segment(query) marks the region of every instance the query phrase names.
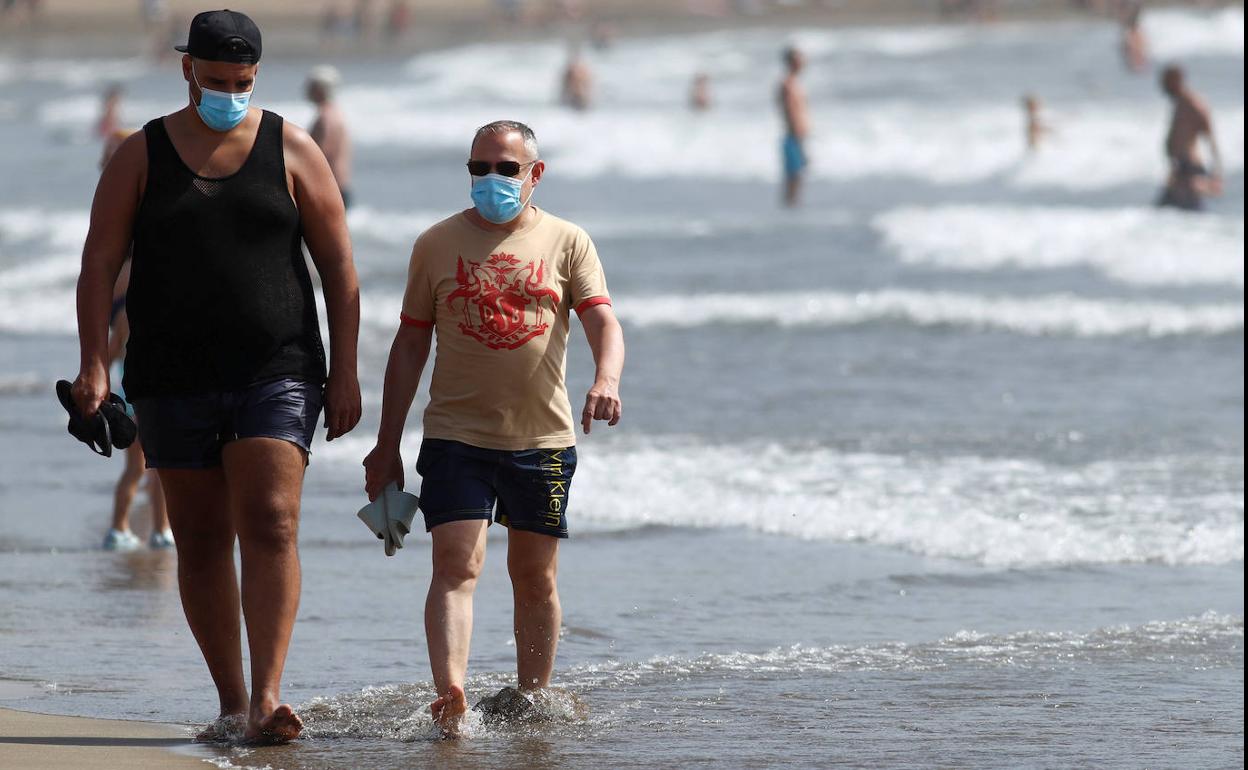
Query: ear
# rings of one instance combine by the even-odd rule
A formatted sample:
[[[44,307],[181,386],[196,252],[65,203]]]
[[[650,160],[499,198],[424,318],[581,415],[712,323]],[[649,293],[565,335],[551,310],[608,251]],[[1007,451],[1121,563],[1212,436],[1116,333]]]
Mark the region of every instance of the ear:
[[[181,63],[184,78],[188,83],[192,81],[192,57],[188,54],[183,54]]]
[[[531,172],[531,179],[533,184],[536,185],[544,173],[545,167],[546,167],[544,161],[539,160],[534,165]]]

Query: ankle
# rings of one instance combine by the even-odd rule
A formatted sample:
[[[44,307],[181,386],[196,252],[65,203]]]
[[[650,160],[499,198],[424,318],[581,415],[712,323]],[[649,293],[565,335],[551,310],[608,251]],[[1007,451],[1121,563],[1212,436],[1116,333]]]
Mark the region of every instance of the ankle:
[[[280,698],[278,693],[274,692],[263,692],[261,693],[254,693],[250,701],[249,708],[252,713],[266,716],[274,710],[280,703]]]

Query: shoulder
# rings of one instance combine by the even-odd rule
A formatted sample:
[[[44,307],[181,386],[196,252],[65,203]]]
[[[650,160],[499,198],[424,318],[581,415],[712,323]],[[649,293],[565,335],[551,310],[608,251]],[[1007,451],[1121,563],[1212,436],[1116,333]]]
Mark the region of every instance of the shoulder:
[[[118,146],[110,162],[119,161],[126,164],[136,164],[140,167],[145,167],[147,162],[147,139],[146,130],[138,130],[129,134]],[[151,122],[159,122],[159,118]]]
[[[294,123],[284,119],[275,113],[269,113],[277,118],[281,123],[283,146],[286,151],[297,155],[314,151],[318,148],[308,131]]]
[[[456,213],[441,220],[428,227],[418,236],[413,246],[413,256],[451,241],[461,238],[464,232],[464,224],[462,220],[462,213]]]
[[[580,226],[568,220],[551,213],[547,210],[542,209],[542,221],[537,225],[551,235],[557,237],[564,238],[577,243],[592,243],[589,234]]]
[[[99,186],[117,190],[130,187],[144,177],[148,167],[147,138],[144,130],[139,130],[132,133],[119,143],[107,160],[99,181]]]

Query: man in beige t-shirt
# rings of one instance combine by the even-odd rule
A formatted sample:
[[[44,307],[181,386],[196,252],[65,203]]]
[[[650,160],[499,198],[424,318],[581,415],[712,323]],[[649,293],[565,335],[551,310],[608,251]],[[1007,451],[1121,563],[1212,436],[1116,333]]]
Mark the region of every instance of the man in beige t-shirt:
[[[594,356],[597,374],[580,416],[586,434],[595,419],[617,424],[622,413],[618,389],[624,358],[623,336],[611,306],[603,270],[592,241],[581,228],[529,204],[545,169],[531,128],[513,121],[496,121],[476,131],[468,164],[475,206],[438,223],[421,235],[413,249],[400,324],[387,367],[377,445],[364,461],[370,501],[390,482],[405,482],[399,440],[436,332],[438,344],[417,470],[421,476],[421,508],[433,541],[433,576],[424,612],[437,698],[430,710],[445,734],[456,735],[467,704],[464,689],[472,621],[472,595],[484,561],[486,528],[495,520],[508,528],[508,566],[514,592],[518,682],[522,692],[549,686],[561,622],[556,577],[558,541],[567,537],[568,494],[576,464],[574,423],[565,383],[565,357],[571,312],[577,312]]]

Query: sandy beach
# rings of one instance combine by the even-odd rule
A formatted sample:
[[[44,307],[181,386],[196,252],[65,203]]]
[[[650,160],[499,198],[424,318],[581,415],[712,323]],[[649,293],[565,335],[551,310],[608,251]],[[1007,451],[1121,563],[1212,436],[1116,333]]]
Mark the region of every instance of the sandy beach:
[[[100,770],[169,770],[203,767],[203,760],[173,750],[178,747],[189,747],[186,729],[175,725],[134,721],[94,719],[37,714],[0,708],[0,767],[27,770],[53,770],[90,767]]]

